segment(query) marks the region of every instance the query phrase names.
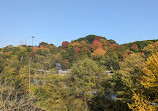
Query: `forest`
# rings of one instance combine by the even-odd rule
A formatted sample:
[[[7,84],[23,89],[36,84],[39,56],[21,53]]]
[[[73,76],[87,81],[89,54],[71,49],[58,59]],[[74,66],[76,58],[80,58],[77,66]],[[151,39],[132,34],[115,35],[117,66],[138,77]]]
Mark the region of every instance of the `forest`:
[[[61,46],[56,46],[42,41],[38,46],[24,45],[14,46],[10,45],[0,49],[0,111],[157,111],[158,109],[158,40],[153,40],[137,41],[130,43],[120,45],[114,40],[99,36],[93,35],[89,35],[70,42],[66,41],[62,42]],[[60,70],[68,72],[65,74],[59,74],[59,69],[56,64],[60,64]]]

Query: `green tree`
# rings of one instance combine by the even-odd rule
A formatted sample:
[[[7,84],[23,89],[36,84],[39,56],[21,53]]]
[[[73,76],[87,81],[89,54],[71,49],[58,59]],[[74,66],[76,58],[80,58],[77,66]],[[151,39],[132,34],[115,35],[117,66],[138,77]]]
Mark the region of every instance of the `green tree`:
[[[111,69],[111,68],[115,70],[118,70],[119,69],[119,65],[118,56],[116,52],[115,53],[114,49],[110,49],[110,47],[105,55],[105,63],[104,63],[107,67],[107,69]]]
[[[8,52],[13,50],[15,48],[11,45],[8,45],[10,46],[5,46],[7,47],[3,48],[3,52]]]
[[[43,45],[45,46],[49,44],[45,42],[42,42],[38,44],[40,45],[38,46]]]
[[[70,73],[68,85],[70,93],[70,98],[69,105],[70,105],[72,110],[88,110],[88,103],[91,99],[93,97],[93,93],[97,90],[96,87],[96,77],[99,73],[99,68],[98,66],[93,60],[89,59],[83,59],[85,60],[81,60],[74,64],[71,70],[71,73]]]
[[[108,40],[110,44],[117,44],[116,41],[112,40],[111,38],[110,40]]]

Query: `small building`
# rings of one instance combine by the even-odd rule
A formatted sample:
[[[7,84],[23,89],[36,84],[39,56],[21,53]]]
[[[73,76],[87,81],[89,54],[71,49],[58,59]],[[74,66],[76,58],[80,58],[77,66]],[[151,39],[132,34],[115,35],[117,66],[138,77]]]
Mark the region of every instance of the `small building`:
[[[57,70],[62,70],[62,65],[59,63],[55,63],[55,64],[57,68]]]
[[[69,71],[69,69],[64,69],[63,71],[62,66],[60,63],[55,63],[55,64],[57,68],[57,73],[60,74],[67,74]]]

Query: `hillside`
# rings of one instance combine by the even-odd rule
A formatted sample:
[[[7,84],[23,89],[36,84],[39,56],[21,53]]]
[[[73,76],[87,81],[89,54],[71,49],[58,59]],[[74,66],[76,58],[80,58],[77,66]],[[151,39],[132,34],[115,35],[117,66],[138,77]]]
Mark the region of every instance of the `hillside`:
[[[138,41],[131,43],[119,45],[113,40],[108,40],[104,37],[93,35],[89,35],[70,42],[66,41],[62,42],[61,46],[57,47],[55,45],[42,42],[37,46],[32,46],[20,45],[16,47],[10,45],[0,49],[0,96],[0,110],[22,110],[53,111],[78,111],[82,110],[87,111],[87,110],[94,111],[130,111],[130,109],[136,110],[137,107],[140,110],[149,110],[156,111],[158,107],[157,106],[158,80],[158,65],[158,40]],[[63,70],[64,74],[57,74]]]
[[[85,58],[91,58],[100,64],[108,69],[112,68],[116,70],[119,69],[119,62],[123,60],[123,58],[129,54],[134,53],[149,54],[149,53],[146,47],[150,44],[153,44],[158,41],[158,39],[156,40],[137,41],[132,43],[125,44],[119,45],[113,40],[112,39],[108,40],[104,37],[93,35],[89,35],[87,36],[70,42],[64,41],[62,42],[61,46],[57,47],[55,45],[46,43],[47,42],[42,42],[37,46],[32,47],[32,46],[19,45],[18,47],[14,47],[10,45],[0,49],[2,55],[3,53],[5,57],[10,57],[14,55],[19,56],[19,59],[24,59],[25,57],[30,58],[28,57],[33,56],[35,61],[33,61],[39,63],[39,61],[41,57],[43,58],[40,62],[43,60],[43,61],[49,57],[53,57],[52,63],[47,63],[47,66],[41,66],[47,68],[45,69],[50,69],[55,66],[55,62],[62,64],[62,68],[65,69],[69,68],[76,62]]]
[[[143,51],[141,50],[149,44],[151,44],[158,41],[158,39],[154,39],[156,40],[147,40],[141,41],[137,41],[130,43],[122,44],[122,46],[127,47],[125,48],[130,49],[132,45],[137,44],[135,45],[139,45],[138,46],[139,51]]]

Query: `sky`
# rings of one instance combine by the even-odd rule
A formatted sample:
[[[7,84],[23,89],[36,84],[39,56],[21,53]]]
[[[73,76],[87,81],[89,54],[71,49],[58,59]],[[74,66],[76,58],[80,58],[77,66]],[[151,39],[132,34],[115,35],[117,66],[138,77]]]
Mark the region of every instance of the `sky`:
[[[0,48],[10,45],[17,46],[27,41],[27,45],[32,45],[32,36],[34,36],[33,43],[35,45],[39,45],[40,42],[45,42],[53,44],[57,46],[61,45],[63,41],[69,41],[77,39],[92,34],[105,37],[108,39],[113,39],[119,44],[127,43],[136,41],[158,39],[158,0],[0,0]]]

